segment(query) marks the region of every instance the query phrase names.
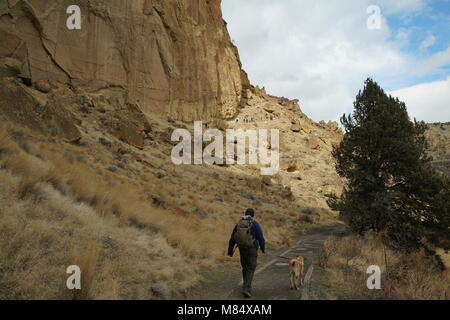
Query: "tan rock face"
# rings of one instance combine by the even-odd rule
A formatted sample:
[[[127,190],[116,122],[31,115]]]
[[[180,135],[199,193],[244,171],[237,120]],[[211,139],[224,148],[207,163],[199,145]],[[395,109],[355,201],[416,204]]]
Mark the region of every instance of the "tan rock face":
[[[173,126],[182,126],[177,120],[202,120],[211,128],[278,129],[280,134],[281,169],[278,175],[261,180],[257,167],[231,167],[230,170],[258,176],[256,187],[282,185],[281,198],[307,203],[311,207],[326,207],[326,195],[342,186],[331,160],[331,145],[339,142],[342,136],[336,123],[315,123],[301,111],[300,101],[274,97],[267,94],[264,88],[250,86],[245,73],[241,68],[236,47],[232,43],[222,19],[219,0],[79,0],[82,16],[81,30],[68,30],[66,9],[73,1],[9,0],[0,2],[0,119],[8,119],[49,135],[93,145],[93,140],[111,149],[124,142],[142,155],[135,158],[136,162],[142,162],[147,151],[177,144],[170,139]]]
[[[337,122],[335,121],[331,121],[328,123],[328,127],[333,131],[337,131],[339,128],[339,126]]]
[[[208,120],[215,117],[230,118],[236,114],[242,99],[242,88],[248,86],[247,75],[242,71],[236,47],[232,43],[221,15],[221,0],[135,0],[131,1],[115,0],[77,0],[81,10],[82,20],[81,30],[67,30],[66,21],[69,16],[65,11],[74,2],[69,0],[53,1],[30,0],[26,1],[17,0],[0,5],[0,58],[13,58],[20,62],[14,67],[20,69],[22,76],[29,79],[34,83],[41,80],[57,80],[90,91],[112,86],[125,88],[127,92],[127,103],[138,105],[143,111],[167,114],[179,120]]]
[[[320,146],[320,140],[315,137],[310,137],[312,138],[308,138],[308,147],[311,149],[315,150],[319,148]]]
[[[33,96],[25,87],[13,82],[0,79],[0,121],[5,121],[1,118],[5,116],[9,119],[26,126],[38,132],[51,136],[57,136],[62,138],[69,142],[73,142],[78,141],[81,137],[79,130],[75,125],[71,116],[62,106],[50,101],[44,105]]]
[[[303,206],[328,209],[326,201],[331,193],[341,194],[343,183],[337,174],[331,154],[332,145],[340,142],[342,138],[341,132],[333,125],[323,126],[308,118],[301,110],[298,100],[290,100],[286,98],[280,98],[264,94],[262,89],[253,86],[246,95],[248,100],[237,117],[228,123],[229,129],[278,129],[280,136],[280,170],[276,176],[262,178],[263,182],[269,185],[275,181],[286,187],[286,198],[291,193],[294,200]],[[232,168],[246,174],[259,176],[260,172],[251,166],[239,166]]]

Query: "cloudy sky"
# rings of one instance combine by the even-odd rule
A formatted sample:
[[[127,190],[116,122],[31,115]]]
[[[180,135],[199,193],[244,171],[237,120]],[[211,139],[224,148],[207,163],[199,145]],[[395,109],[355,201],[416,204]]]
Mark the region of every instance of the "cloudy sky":
[[[338,120],[341,115],[352,111],[352,102],[368,76],[372,77],[388,92],[406,102],[411,117],[429,122],[450,121],[450,0],[222,0],[222,9],[233,41],[238,46],[244,69],[248,72],[252,84],[264,86],[268,93],[293,99],[299,98],[304,112],[315,120]],[[380,9],[379,28],[377,24],[377,12],[374,5]]]

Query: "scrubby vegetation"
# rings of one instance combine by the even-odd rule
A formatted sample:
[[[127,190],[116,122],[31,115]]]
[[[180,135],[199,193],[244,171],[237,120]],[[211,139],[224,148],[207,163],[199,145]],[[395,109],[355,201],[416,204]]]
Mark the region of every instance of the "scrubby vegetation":
[[[422,249],[413,253],[402,253],[385,246],[379,235],[372,232],[364,236],[350,235],[340,239],[331,239],[326,241],[319,264],[319,268],[323,268],[328,287],[321,298],[334,299],[379,299],[388,300],[392,299],[399,300],[411,299],[428,300],[441,299],[446,300],[450,298],[450,270],[442,270],[437,267],[433,258]],[[381,290],[369,290],[366,283],[369,276],[366,269],[372,265],[380,266],[381,272]]]
[[[5,129],[1,131],[0,177],[0,258],[0,299],[37,299],[104,298],[108,299],[125,298],[169,298],[175,287],[179,290],[184,290],[192,285],[198,278],[196,271],[219,255],[220,251],[215,253],[213,249],[221,239],[206,230],[194,236],[198,228],[196,221],[173,215],[161,209],[148,207],[135,193],[137,188],[97,174],[81,164],[71,164],[56,155],[52,162],[45,161],[44,156],[36,157],[25,152],[9,138]],[[72,264],[80,266],[82,273],[82,290],[74,295],[65,287],[66,267]],[[171,268],[166,268],[167,260],[171,260]]]
[[[348,225],[352,234],[341,239],[329,239],[325,244],[320,263],[328,284],[327,298],[350,299],[448,299],[450,292],[450,272],[446,270],[445,251],[449,249],[450,213],[450,182],[446,177],[437,173],[430,164],[431,158],[426,154],[427,145],[425,135],[426,126],[423,122],[410,121],[405,104],[385,93],[375,81],[368,79],[363,90],[357,95],[352,116],[342,116],[341,121],[346,131],[342,142],[333,149],[337,172],[347,182],[341,197],[331,196],[329,201],[330,207],[341,212],[341,216]],[[382,290],[368,290],[366,282],[367,278],[366,269],[372,265],[380,266],[382,271]]]
[[[191,181],[189,191],[179,192],[187,183],[172,184],[160,182],[171,171],[162,165],[149,171],[137,170],[130,162],[116,173],[106,169],[102,162],[109,157],[117,157],[115,150],[98,152],[93,148],[89,148],[98,161],[85,161],[88,155],[83,146],[51,141],[16,127],[7,128],[2,124],[0,134],[0,299],[164,299],[181,297],[203,278],[202,269],[208,269],[230,260],[225,254],[231,229],[243,210],[257,201],[263,203],[267,211],[260,211],[258,219],[263,225],[270,245],[280,245],[288,241],[294,229],[302,224],[302,208],[283,196],[283,190],[276,186],[267,187],[257,178],[219,174],[215,169],[195,168],[190,172],[183,169],[183,178]],[[73,264],[80,266],[82,273],[82,290],[74,293],[66,289],[66,268]],[[252,189],[247,198],[243,193],[244,189]],[[230,208],[229,203],[234,203],[236,207]],[[283,208],[276,212],[274,208]]]

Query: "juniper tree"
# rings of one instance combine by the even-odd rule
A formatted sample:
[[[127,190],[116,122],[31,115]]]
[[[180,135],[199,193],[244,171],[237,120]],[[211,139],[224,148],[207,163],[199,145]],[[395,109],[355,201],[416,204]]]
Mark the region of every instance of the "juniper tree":
[[[422,122],[410,121],[405,103],[385,93],[376,82],[369,78],[365,83],[363,91],[358,93],[355,101],[353,114],[341,117],[341,122],[345,129],[345,134],[339,146],[335,147],[332,153],[336,163],[337,173],[346,180],[346,186],[341,197],[331,196],[328,202],[331,208],[340,212],[352,231],[362,234],[370,230],[384,233],[390,245],[399,249],[412,250],[422,247],[429,248],[434,245],[443,246],[449,234],[450,200],[449,181],[430,167],[430,159],[425,152],[427,146],[424,134],[427,126]]]

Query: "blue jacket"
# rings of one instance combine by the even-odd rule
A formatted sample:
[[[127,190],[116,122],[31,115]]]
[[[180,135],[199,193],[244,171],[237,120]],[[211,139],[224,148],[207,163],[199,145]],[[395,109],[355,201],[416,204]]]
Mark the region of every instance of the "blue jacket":
[[[254,248],[259,248],[259,246],[264,254],[265,250],[265,241],[262,228],[261,227],[258,222],[257,222],[253,220],[252,223],[250,230],[251,235],[254,240],[253,242]],[[233,250],[236,243],[234,236],[237,230],[237,226],[236,225],[232,232],[230,240],[229,239],[228,255],[233,255]]]

